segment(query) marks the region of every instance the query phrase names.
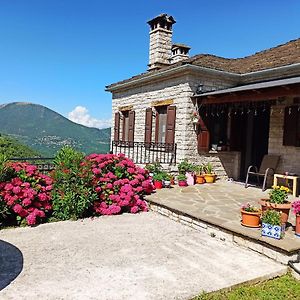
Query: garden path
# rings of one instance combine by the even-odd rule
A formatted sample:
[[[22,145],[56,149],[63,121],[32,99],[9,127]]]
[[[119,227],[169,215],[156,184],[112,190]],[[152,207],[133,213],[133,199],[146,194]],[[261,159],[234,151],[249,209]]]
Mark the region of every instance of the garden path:
[[[0,234],[0,240],[10,244],[18,250],[9,253],[11,263],[22,258],[23,268],[18,276],[13,280],[15,274],[11,277],[13,281],[0,291],[0,299],[106,299],[116,300],[121,299],[188,299],[204,291],[212,291],[249,281],[272,277],[286,272],[286,267],[252,251],[202,235],[193,229],[152,212],[135,215],[126,214],[115,216],[109,216],[72,222],[68,221],[41,225],[33,228],[21,228],[2,230]],[[0,284],[11,275],[11,268],[5,269],[9,264],[5,263],[8,253],[0,250]]]

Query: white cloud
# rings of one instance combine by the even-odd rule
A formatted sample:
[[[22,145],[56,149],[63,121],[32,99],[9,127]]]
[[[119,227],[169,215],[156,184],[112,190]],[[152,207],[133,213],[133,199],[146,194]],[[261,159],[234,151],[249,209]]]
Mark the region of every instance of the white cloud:
[[[75,109],[68,113],[68,117],[71,121],[84,125],[88,127],[102,128],[106,128],[111,127],[111,120],[99,119],[98,119],[91,117],[87,108],[82,106],[76,106]]]

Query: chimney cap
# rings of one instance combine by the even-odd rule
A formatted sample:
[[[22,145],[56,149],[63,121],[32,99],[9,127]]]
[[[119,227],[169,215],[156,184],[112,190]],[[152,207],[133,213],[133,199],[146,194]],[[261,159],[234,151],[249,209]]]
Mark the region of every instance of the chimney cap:
[[[165,21],[166,23],[170,23],[171,25],[176,23],[175,19],[171,16],[169,16],[166,14],[161,14],[159,15],[151,20],[150,20],[147,22],[150,26],[160,21]]]
[[[172,50],[176,49],[177,48],[182,48],[188,50],[189,50],[192,48],[184,44],[176,43],[172,45]]]

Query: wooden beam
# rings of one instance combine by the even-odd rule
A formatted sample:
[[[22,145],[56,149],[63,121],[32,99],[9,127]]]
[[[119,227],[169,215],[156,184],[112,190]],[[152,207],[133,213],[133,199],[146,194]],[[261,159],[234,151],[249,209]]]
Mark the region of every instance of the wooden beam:
[[[153,101],[151,104],[152,107],[161,106],[171,105],[175,102],[174,101],[173,99],[165,99],[167,100]]]
[[[279,97],[283,97],[290,96],[295,97],[300,96],[300,84],[290,85],[288,90],[283,87],[283,86],[260,89],[260,93],[257,93],[252,90],[235,92],[235,94],[228,93],[220,94],[216,94],[212,96],[216,97],[213,99],[208,96],[198,96],[197,99],[201,101],[202,104],[217,104],[226,103],[249,102],[274,100]]]

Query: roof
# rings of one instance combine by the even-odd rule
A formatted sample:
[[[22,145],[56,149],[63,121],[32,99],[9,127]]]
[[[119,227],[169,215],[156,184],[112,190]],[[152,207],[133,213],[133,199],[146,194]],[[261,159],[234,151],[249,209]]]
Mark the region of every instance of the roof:
[[[280,86],[286,86],[300,83],[300,77],[295,77],[293,78],[277,80],[270,81],[253,84],[244,85],[242,86],[219,90],[211,92],[207,92],[200,94],[195,95],[194,97],[202,97],[218,95],[237,92],[251,90],[256,90],[273,87]]]
[[[230,59],[208,54],[200,54],[154,71],[149,71],[119,82],[109,85],[107,88],[113,87],[119,84],[123,84],[134,80],[147,77],[157,73],[183,65],[193,65],[207,68],[222,71],[239,74],[244,74],[259,71],[300,63],[300,38],[286,43],[266,50],[261,51],[249,56],[242,58]]]

